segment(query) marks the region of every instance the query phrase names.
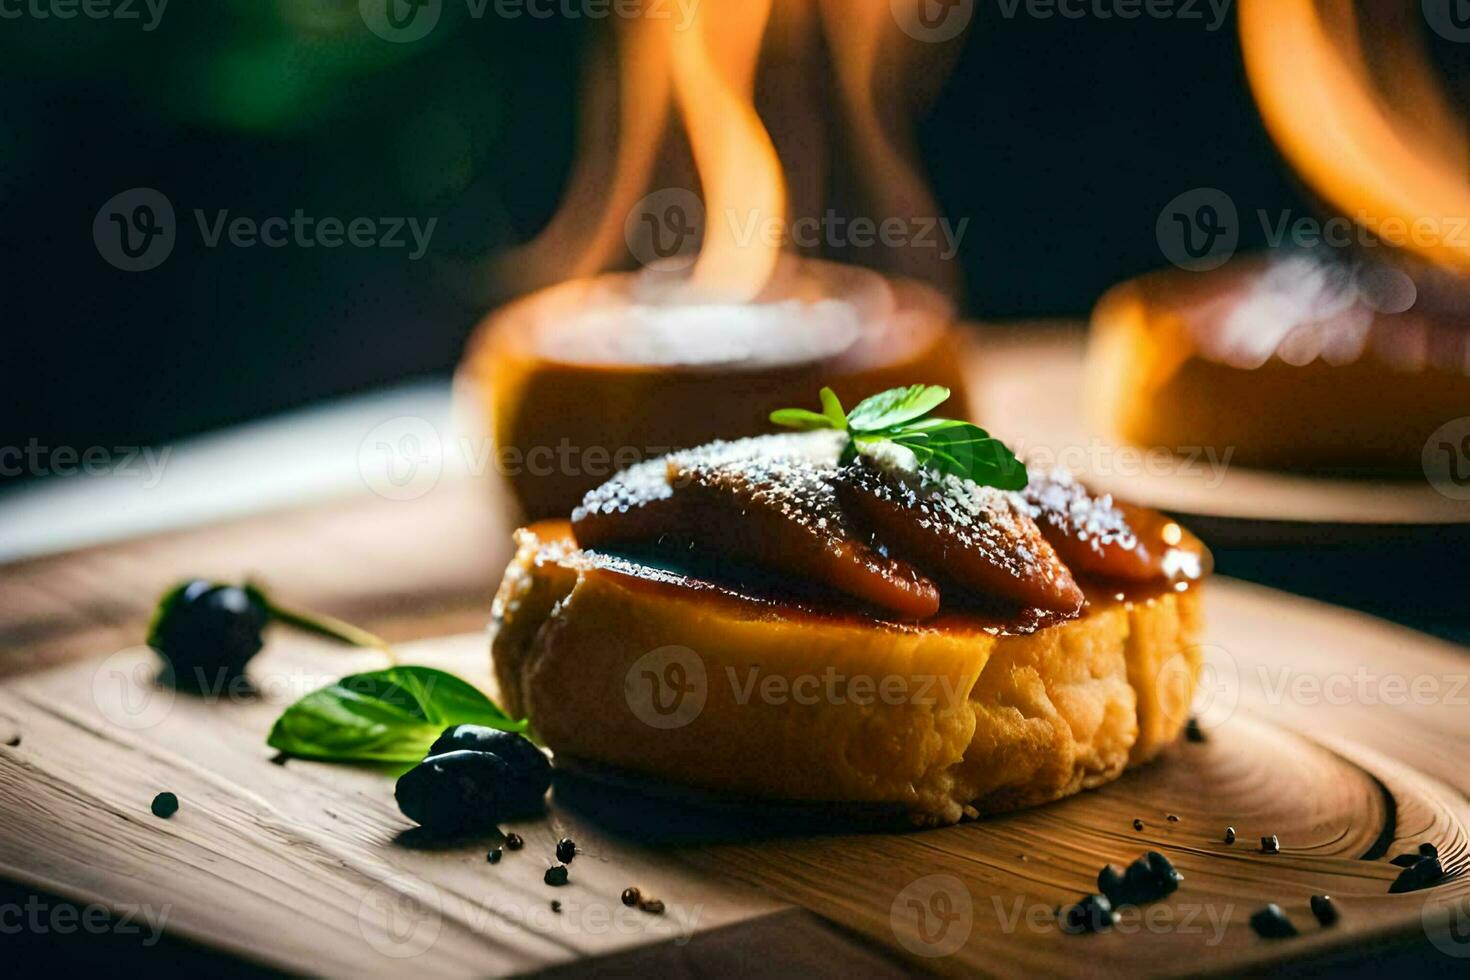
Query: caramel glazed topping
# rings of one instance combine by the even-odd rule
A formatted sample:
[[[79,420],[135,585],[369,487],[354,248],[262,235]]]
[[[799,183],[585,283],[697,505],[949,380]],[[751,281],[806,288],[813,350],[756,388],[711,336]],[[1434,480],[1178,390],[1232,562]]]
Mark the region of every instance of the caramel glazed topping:
[[[954,477],[915,473],[892,458],[862,456],[840,463],[845,434],[823,431],[718,442],[635,465],[587,494],[572,516],[572,531],[580,548],[674,562],[744,586],[753,577],[856,602],[883,618],[910,621],[928,620],[944,607],[972,607],[1056,620],[1079,616],[1086,601],[1074,575],[1123,583],[1183,584],[1209,573],[1209,553],[1195,537],[1158,513],[1092,493],[1064,469],[1030,470],[1028,487],[1014,494]]]

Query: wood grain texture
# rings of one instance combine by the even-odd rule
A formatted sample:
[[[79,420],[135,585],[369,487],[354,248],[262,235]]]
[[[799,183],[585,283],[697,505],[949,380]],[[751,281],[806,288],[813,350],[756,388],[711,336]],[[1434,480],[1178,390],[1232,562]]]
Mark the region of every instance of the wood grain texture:
[[[19,746],[0,748],[0,868],[8,879],[111,906],[167,906],[169,931],[282,969],[383,974],[410,967],[426,975],[517,972],[656,945],[677,961],[691,936],[755,921],[791,904],[810,910],[913,966],[947,972],[1232,972],[1399,940],[1431,944],[1424,917],[1470,896],[1467,773],[1460,761],[1470,736],[1470,715],[1450,692],[1467,670],[1457,649],[1368,619],[1236,583],[1215,582],[1210,590],[1212,679],[1205,688],[1206,743],[1185,743],[1111,786],[1036,810],[929,832],[812,832],[810,824],[650,797],[617,800],[582,780],[559,780],[549,818],[506,826],[525,836],[528,846],[490,867],[482,840],[435,848],[419,846],[392,801],[390,773],[294,760],[275,766],[263,739],[276,712],[295,695],[343,672],[374,666],[373,657],[300,640],[275,642],[253,667],[256,694],[201,700],[155,687],[151,654],[138,648],[12,678],[0,686],[0,733],[20,734]],[[1128,912],[1112,935],[1064,936],[1053,910],[1089,890],[1103,862],[1125,863],[1151,847],[1169,854],[1186,879],[1169,900]],[[1437,682],[1441,703],[1317,704],[1298,678],[1353,677],[1361,666],[1382,701],[1391,676]],[[1389,896],[1393,856],[1424,841],[1437,843],[1453,878],[1432,891]],[[488,682],[484,636],[472,634],[407,646],[404,654]],[[1247,926],[1250,913],[1269,900],[1281,904],[1304,934],[1291,941],[1262,941]],[[551,890],[540,881],[556,839],[565,834],[580,842],[570,887]],[[618,893],[632,883],[668,902],[668,914],[655,918],[621,907]],[[1343,911],[1337,927],[1320,929],[1306,911],[1309,896],[1330,893]],[[154,792],[176,791],[183,807],[167,822],[147,812]],[[1280,837],[1282,854],[1259,853],[1264,833]],[[1227,824],[1239,831],[1235,845],[1222,843]]]

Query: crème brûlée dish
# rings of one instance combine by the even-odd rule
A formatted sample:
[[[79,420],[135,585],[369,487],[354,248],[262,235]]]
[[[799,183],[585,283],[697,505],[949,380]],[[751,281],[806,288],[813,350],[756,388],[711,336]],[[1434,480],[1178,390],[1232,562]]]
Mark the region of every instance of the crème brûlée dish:
[[[491,630],[493,665],[508,710],[525,716],[554,755],[735,799],[878,805],[932,824],[1041,804],[1106,782],[1158,754],[1185,726],[1200,666],[1201,583],[1211,567],[1207,549],[1185,529],[1156,513],[1094,494],[1066,471],[1023,470],[1012,491],[914,464],[913,455],[880,442],[856,453],[846,431],[811,431],[720,442],[637,464],[588,494],[569,520],[540,521],[516,532],[517,550],[496,596]]]

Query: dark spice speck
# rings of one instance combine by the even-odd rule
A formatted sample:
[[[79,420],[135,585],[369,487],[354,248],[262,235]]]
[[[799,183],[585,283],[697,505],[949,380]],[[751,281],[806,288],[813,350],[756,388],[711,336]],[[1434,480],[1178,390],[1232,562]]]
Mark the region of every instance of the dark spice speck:
[[[665,912],[665,905],[660,899],[644,899],[639,901],[638,906],[641,910],[649,914],[660,915]]]
[[[575,842],[569,838],[563,838],[557,842],[555,853],[558,860],[564,863],[570,863],[578,851]]]
[[[1279,853],[1279,841],[1276,835],[1261,836],[1261,852],[1267,854],[1275,854]]]
[[[551,910],[555,913],[559,914],[562,910],[562,903],[558,900],[553,900],[551,903]]]
[[[1180,818],[1174,814],[1168,814],[1166,819],[1170,822],[1178,822]]]
[[[1140,819],[1135,818],[1132,824],[1134,831],[1140,831],[1144,829],[1144,822]]]
[[[544,875],[544,882],[549,886],[559,887],[567,884],[569,879],[568,870],[565,865],[556,865],[547,869]]]
[[[1227,827],[1224,836],[1224,843],[1229,844],[1235,843],[1236,839],[1236,831],[1234,827]]]
[[[151,812],[157,817],[166,819],[171,817],[179,810],[179,800],[173,792],[163,792],[156,795],[151,804]]]
[[[635,887],[628,887],[622,892],[621,901],[624,906],[633,907],[639,903],[641,896],[640,890]]]
[[[1335,924],[1339,918],[1338,910],[1329,895],[1315,895],[1310,898],[1311,911],[1321,925],[1328,926]]]
[[[9,747],[18,747],[21,743],[22,739],[21,735],[17,734],[8,739],[5,744]]]
[[[497,864],[502,860],[502,847],[496,847],[487,852],[487,862],[493,864]]]
[[[508,850],[519,850],[524,846],[524,842],[521,836],[515,833],[511,833],[505,836],[504,847]]]
[[[1208,741],[1204,731],[1200,725],[1198,719],[1194,717],[1190,717],[1187,722],[1185,732],[1187,740],[1192,743],[1202,743]]]

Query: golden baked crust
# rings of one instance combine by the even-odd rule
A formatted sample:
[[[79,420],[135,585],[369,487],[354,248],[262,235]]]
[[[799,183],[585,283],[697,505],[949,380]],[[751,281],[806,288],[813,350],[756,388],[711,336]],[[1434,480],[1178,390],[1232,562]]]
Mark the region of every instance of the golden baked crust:
[[[770,601],[575,548],[565,522],[544,522],[516,533],[519,546],[495,600],[492,630],[493,665],[508,710],[531,717],[538,735],[557,753],[720,793],[768,799],[898,805],[929,822],[954,822],[964,815],[1036,805],[1109,781],[1175,738],[1185,721],[1199,661],[1189,651],[1199,628],[1199,589],[1163,590],[1132,600],[1097,593],[1083,617],[1027,632],[1010,632],[974,615],[946,613],[919,625],[883,623],[861,615],[816,611],[793,603]]]

